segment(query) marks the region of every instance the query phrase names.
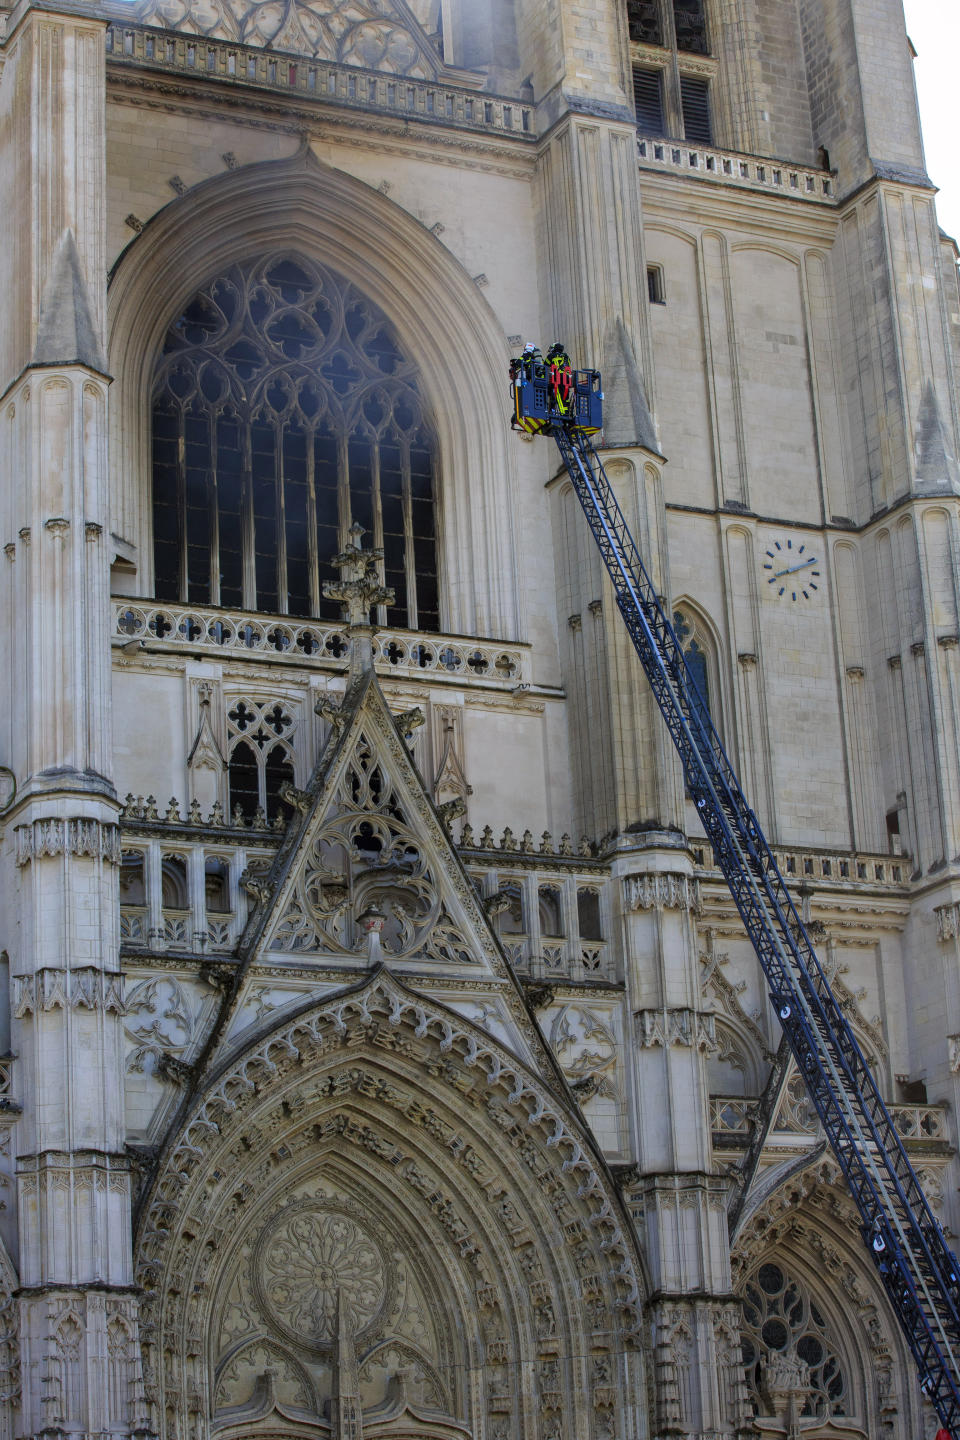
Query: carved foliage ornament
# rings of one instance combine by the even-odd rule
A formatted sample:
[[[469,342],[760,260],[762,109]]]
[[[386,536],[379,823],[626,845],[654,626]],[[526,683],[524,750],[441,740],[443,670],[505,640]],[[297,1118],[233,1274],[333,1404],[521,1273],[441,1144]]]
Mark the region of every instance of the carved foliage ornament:
[[[33,1013],[61,1009],[111,1011],[119,1015],[126,1014],[123,993],[124,976],[120,973],[100,971],[97,967],[87,966],[69,970],[54,968],[43,968],[33,974],[13,977],[12,1011],[15,1017],[20,1018]]]

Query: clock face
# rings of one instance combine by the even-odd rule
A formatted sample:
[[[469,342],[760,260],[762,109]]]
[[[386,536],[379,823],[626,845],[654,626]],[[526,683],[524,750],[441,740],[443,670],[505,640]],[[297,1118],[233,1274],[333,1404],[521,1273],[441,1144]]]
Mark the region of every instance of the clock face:
[[[819,587],[820,574],[818,558],[803,544],[796,544],[790,539],[773,542],[773,547],[766,550],[766,558],[763,567],[768,583],[777,597],[789,597],[790,601],[809,600]]]

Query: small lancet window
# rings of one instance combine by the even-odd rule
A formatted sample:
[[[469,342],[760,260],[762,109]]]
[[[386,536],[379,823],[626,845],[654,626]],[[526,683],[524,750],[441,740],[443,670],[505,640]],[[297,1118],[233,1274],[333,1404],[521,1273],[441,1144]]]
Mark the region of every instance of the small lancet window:
[[[689,671],[708,710],[711,711],[711,695],[709,674],[708,655],[704,640],[693,618],[686,611],[676,610],[673,616],[674,629],[680,642]]]
[[[538,895],[540,932],[543,936],[549,938],[561,938],[565,935],[562,907],[562,899],[560,891],[555,886],[540,886]]]

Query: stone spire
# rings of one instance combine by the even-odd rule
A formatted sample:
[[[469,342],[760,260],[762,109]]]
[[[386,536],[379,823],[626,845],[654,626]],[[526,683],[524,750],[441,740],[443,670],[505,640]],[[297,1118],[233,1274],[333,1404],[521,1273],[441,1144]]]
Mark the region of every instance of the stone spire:
[[[383,558],[383,549],[364,550],[360,543],[364,529],[356,522],[349,528],[350,543],[332,562],[341,572],[340,582],[324,582],[323,589],[325,598],[340,601],[344,608],[344,622],[351,640],[351,674],[357,674],[373,669],[372,641],[376,628],[368,616],[371,607],[381,604],[393,604],[396,592],[382,585],[378,566]]]
[[[354,1341],[350,1326],[349,1308],[344,1303],[342,1289],[338,1288],[334,1321],[334,1341],[332,1363],[332,1391],[330,1407],[331,1440],[362,1440],[362,1411]]]

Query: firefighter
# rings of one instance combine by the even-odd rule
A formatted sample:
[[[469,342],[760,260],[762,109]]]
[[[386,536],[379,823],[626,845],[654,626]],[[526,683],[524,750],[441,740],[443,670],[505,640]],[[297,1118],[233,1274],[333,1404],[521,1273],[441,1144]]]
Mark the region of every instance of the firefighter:
[[[552,407],[565,417],[570,414],[573,401],[573,380],[571,360],[563,344],[556,341],[547,352],[546,359]]]
[[[544,359],[539,347],[533,342],[527,342],[521,355],[511,360],[510,367],[510,378],[513,390],[514,406],[514,413],[511,419],[511,428],[519,429],[532,434],[540,432],[547,428],[549,423],[546,419],[540,420],[521,414],[522,384],[544,374]]]

